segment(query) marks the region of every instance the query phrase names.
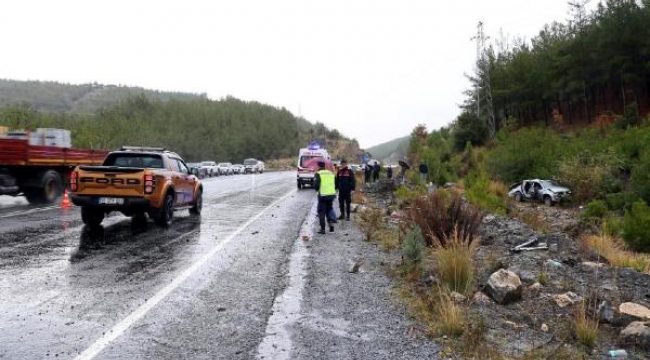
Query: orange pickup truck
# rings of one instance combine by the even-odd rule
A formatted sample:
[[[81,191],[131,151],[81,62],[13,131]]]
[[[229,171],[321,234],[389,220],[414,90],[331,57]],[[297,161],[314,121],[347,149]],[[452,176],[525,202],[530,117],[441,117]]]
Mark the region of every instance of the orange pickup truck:
[[[130,147],[124,146],[121,150],[108,153],[102,166],[78,166],[71,174],[70,179],[71,199],[74,204],[81,207],[82,221],[89,226],[99,226],[108,212],[119,211],[128,216],[143,218],[147,214],[161,226],[170,226],[175,210],[189,209],[191,214],[200,215],[202,207],[202,185],[198,178],[194,176],[179,155],[161,148]]]

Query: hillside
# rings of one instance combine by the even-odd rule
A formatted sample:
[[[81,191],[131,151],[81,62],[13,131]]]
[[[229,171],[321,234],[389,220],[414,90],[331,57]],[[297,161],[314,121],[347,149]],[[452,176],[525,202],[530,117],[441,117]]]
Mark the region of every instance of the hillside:
[[[71,129],[73,146],[85,148],[114,149],[126,144],[136,145],[163,146],[177,151],[188,161],[212,160],[239,163],[245,158],[251,157],[266,160],[297,157],[298,149],[305,146],[313,139],[329,146],[335,156],[358,156],[360,151],[357,142],[341,135],[337,130],[328,128],[322,123],[312,123],[302,118],[296,117],[287,110],[253,101],[244,101],[231,97],[211,101],[206,96],[103,85],[68,85],[56,83],[11,81],[4,80],[0,82],[0,125],[16,129],[47,127]]]
[[[410,136],[406,136],[389,141],[372,147],[365,150],[374,158],[378,159],[383,162],[388,163],[396,164],[399,160],[403,158],[407,155]]]
[[[90,84],[74,85],[55,82],[29,81],[21,81],[0,79],[0,106],[12,105],[26,103],[36,110],[40,111],[63,112],[82,114],[88,114],[93,113],[100,109],[114,104],[131,96],[143,94],[146,98],[166,101],[171,99],[186,100],[205,98],[204,94],[193,94],[177,92],[164,92],[135,87],[118,86],[112,85]]]

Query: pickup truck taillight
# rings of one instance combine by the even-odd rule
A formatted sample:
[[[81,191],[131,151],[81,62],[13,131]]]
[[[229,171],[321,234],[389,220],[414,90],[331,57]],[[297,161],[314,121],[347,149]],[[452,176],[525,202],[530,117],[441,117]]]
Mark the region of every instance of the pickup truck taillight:
[[[77,191],[77,179],[78,175],[76,171],[72,171],[70,177],[70,187],[72,191]]]
[[[146,174],[144,177],[144,193],[147,194],[152,194],[155,188],[155,184],[154,177],[152,174]]]

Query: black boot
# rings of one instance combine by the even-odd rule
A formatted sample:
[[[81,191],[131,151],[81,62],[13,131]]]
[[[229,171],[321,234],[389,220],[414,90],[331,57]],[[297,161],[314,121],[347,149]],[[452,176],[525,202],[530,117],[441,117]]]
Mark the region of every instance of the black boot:
[[[324,228],[322,228],[316,233],[320,234],[324,234],[326,233]],[[330,227],[331,229],[331,226]]]
[[[329,231],[332,232],[334,231],[334,226],[330,224],[329,227]]]
[[[346,221],[350,221],[350,214],[348,213],[346,217]]]
[[[344,220],[344,216],[342,212],[341,214],[338,218],[338,220]]]

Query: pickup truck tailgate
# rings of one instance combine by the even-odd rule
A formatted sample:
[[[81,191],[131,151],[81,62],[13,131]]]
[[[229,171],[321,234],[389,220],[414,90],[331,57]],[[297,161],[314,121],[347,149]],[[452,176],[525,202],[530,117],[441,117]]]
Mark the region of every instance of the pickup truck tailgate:
[[[144,196],[144,168],[136,168],[93,166],[82,166],[78,175],[78,190],[75,192],[79,195],[93,196],[94,195],[111,196],[140,197]]]

